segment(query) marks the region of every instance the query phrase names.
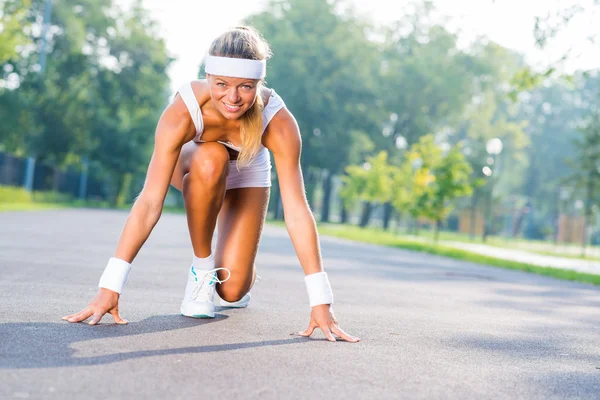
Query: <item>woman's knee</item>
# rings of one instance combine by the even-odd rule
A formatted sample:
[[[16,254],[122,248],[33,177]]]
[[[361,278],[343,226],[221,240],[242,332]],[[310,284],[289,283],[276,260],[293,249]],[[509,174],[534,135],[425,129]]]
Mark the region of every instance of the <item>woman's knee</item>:
[[[222,300],[229,302],[234,302],[240,300],[243,296],[249,292],[252,286],[255,272],[253,270],[248,273],[240,273],[237,271],[233,271],[228,279],[222,284],[218,285],[217,291]],[[224,276],[219,278],[227,278]]]
[[[243,286],[239,285],[234,286],[234,285],[221,284],[217,289],[220,298],[228,302],[235,302],[241,300],[245,294],[249,292],[249,289]]]
[[[210,185],[215,185],[224,180],[228,174],[229,162],[229,154],[226,148],[222,145],[218,143],[203,143],[194,153],[191,160],[188,173],[194,180],[198,180]]]

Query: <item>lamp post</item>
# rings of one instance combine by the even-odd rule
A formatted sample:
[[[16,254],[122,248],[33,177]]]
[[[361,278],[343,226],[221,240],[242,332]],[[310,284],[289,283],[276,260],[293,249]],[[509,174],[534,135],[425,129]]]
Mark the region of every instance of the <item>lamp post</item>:
[[[488,207],[489,216],[488,217],[488,221],[484,224],[483,241],[485,241],[490,227],[493,221],[493,213],[492,209],[493,199],[493,193],[496,179],[491,175],[496,175],[497,175],[499,170],[496,164],[496,157],[502,152],[503,146],[501,139],[497,138],[492,138],[486,142],[486,149],[488,156],[486,165],[482,168],[482,172],[488,177],[490,177],[490,187]],[[495,174],[494,173],[493,166],[496,172]]]

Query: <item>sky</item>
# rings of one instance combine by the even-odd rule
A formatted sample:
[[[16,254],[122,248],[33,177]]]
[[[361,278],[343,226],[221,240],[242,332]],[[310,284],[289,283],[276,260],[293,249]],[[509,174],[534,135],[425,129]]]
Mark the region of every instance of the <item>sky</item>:
[[[592,22],[600,20],[600,6],[591,7],[592,0],[434,0],[435,7],[450,18],[449,28],[459,32],[460,44],[466,45],[477,36],[485,36],[501,45],[524,54],[528,62],[535,67],[543,67],[558,60],[568,49],[572,48],[568,62],[558,65],[567,72],[579,69],[600,68],[600,58],[597,44],[590,43],[586,38],[592,34],[600,35],[600,24]],[[229,0],[225,2],[214,0],[142,0],[160,26],[160,34],[166,41],[167,48],[176,60],[169,71],[173,91],[185,82],[196,78],[200,63],[212,39],[226,29],[237,24],[244,18],[264,9],[266,0]],[[533,33],[535,16],[541,16],[572,4],[582,5],[589,11],[580,15],[544,50],[536,49]],[[385,24],[398,19],[410,5],[411,0],[345,0],[353,5],[357,13],[377,24]],[[125,5],[131,0],[117,0],[116,2]]]

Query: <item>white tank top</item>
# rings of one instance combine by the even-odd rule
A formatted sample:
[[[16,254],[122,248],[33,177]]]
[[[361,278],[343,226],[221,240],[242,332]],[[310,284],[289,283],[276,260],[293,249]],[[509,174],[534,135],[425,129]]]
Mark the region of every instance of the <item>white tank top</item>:
[[[200,139],[204,130],[204,125],[200,106],[197,101],[192,89],[191,82],[190,82],[183,85],[178,91],[184,102],[191,116],[196,129],[196,135],[193,140],[196,142],[205,142]],[[278,111],[285,106],[282,98],[272,89],[270,89],[271,93],[268,102],[263,111],[263,127],[262,132],[263,134],[271,120]],[[229,142],[217,141],[220,143],[239,152],[242,149]]]

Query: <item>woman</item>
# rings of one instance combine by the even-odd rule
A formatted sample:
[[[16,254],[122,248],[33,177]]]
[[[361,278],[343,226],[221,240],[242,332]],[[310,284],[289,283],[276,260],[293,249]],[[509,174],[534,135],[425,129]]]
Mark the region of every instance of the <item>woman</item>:
[[[166,108],[157,125],[154,150],[148,169],[144,187],[134,204],[122,232],[114,257],[110,258],[99,284],[99,291],[85,310],[62,318],[71,322],[80,322],[92,316],[88,324],[95,325],[107,312],[112,315],[116,323],[127,323],[119,315],[118,300],[135,257],[161,215],[164,200],[170,184],[183,193],[188,223],[194,254],[181,310],[181,315],[198,318],[214,318],[214,300],[215,290],[227,306],[247,307],[256,274],[254,263],[263,226],[269,197],[271,168],[269,150],[273,153],[282,197],[286,226],[305,274],[305,281],[312,309],[309,326],[301,335],[309,337],[318,326],[329,340],[335,341],[335,336],[354,343],[360,339],[345,333],[339,326],[332,312],[333,296],[327,274],[323,271],[316,225],[306,200],[302,173],[300,167],[301,138],[296,121],[277,94],[263,85],[270,48],[258,32],[248,27],[238,27],[224,33],[212,42],[206,61],[206,80],[192,82],[182,87],[171,104]],[[211,241],[218,222],[218,238],[214,257],[211,248]]]

